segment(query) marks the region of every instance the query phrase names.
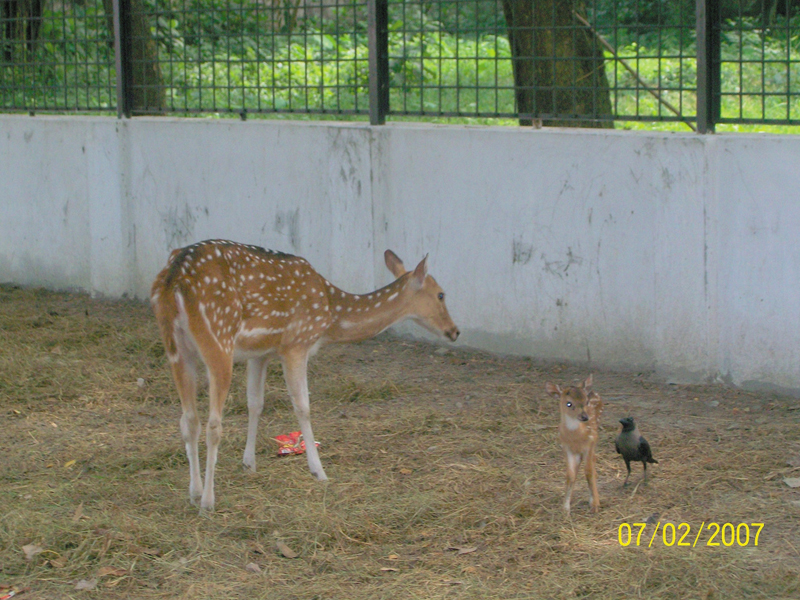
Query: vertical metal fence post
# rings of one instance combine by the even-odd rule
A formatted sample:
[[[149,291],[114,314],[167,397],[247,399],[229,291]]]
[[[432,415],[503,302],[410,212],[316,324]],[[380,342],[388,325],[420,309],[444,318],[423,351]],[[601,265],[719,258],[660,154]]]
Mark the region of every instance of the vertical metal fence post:
[[[131,103],[130,99],[131,79],[130,54],[129,0],[113,0],[114,47],[115,51],[116,84],[117,100],[117,115],[120,120],[123,116],[130,119],[131,113]]]
[[[720,115],[721,43],[719,25],[719,0],[696,0],[697,77],[697,129],[699,133],[714,132],[715,125]]]
[[[375,125],[383,125],[389,109],[389,79],[388,56],[388,0],[368,0],[368,45],[369,57],[368,61],[369,73],[369,104],[370,124]]]

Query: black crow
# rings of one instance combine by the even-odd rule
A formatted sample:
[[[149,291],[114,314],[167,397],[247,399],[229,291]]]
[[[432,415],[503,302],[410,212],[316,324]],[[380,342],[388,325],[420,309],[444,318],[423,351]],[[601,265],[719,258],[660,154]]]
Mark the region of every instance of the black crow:
[[[618,436],[615,443],[616,451],[623,456],[628,472],[626,479],[623,486],[627,485],[631,472],[630,461],[642,461],[644,468],[644,481],[647,482],[647,463],[659,463],[653,458],[650,445],[640,433],[632,417],[627,417],[619,420],[622,425],[622,431]]]

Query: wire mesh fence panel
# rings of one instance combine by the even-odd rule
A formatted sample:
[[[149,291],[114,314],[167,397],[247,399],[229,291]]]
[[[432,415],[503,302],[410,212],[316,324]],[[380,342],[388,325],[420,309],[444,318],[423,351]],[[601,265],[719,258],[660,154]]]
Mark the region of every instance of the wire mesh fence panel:
[[[739,2],[731,6],[724,6],[720,27],[722,40],[720,63],[721,77],[719,123],[749,123],[800,124],[800,10],[800,3],[793,1],[762,0],[758,2]]]
[[[116,106],[116,87],[114,62],[112,13],[102,0],[65,1],[57,3],[40,0],[0,0],[0,109],[7,111],[67,110],[72,111],[114,111]]]
[[[367,2],[347,2],[342,0],[174,0],[168,2],[160,1],[141,4],[140,18],[149,24],[154,36],[145,28],[131,30],[133,75],[130,85],[134,112],[230,112],[242,114],[272,112],[350,114],[366,114],[368,110],[368,61],[366,16]],[[137,22],[135,10],[131,22]]]
[[[466,0],[425,2],[418,0],[389,0],[389,28],[390,113],[400,115],[470,116],[479,117],[516,116],[511,56],[501,4],[495,0]]]
[[[389,46],[392,114],[487,117],[514,117],[540,119],[546,124],[606,124],[613,120],[684,120],[694,118],[696,78],[694,42],[695,20],[694,1],[662,2],[658,0],[546,0],[534,3],[529,0],[390,0]]]
[[[115,111],[127,114],[257,114],[278,113],[370,116],[370,89],[381,91],[378,123],[387,115],[423,118],[513,119],[532,124],[604,127],[627,122],[678,122],[694,129],[701,103],[712,122],[800,124],[800,0],[525,0],[51,0],[0,0],[0,111]],[[699,26],[698,5],[710,15],[707,30]],[[370,47],[382,55],[370,67]],[[370,38],[370,18],[380,15]],[[115,31],[114,10],[120,25]]]
[[[696,51],[696,16],[694,0],[677,0],[670,2],[655,0],[598,0],[591,5],[592,27],[603,48],[613,113],[616,119],[631,121],[683,121],[689,123],[695,119],[697,86]],[[576,18],[585,23],[576,10]]]

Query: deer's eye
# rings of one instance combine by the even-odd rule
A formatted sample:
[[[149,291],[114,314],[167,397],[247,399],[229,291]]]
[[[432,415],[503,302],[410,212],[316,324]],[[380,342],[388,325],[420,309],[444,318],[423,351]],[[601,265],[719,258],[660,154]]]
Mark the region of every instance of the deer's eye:
[[[573,403],[568,401],[566,404],[567,409],[568,408],[572,408],[573,407]]]
[[[444,293],[442,292],[441,291],[438,295],[438,299],[441,301],[445,300],[444,299]]]

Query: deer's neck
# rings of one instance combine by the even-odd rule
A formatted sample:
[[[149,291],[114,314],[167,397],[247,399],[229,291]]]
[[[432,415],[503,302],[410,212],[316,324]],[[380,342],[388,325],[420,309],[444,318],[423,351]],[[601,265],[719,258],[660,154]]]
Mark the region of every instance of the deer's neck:
[[[367,294],[351,294],[343,291],[332,285],[328,285],[328,300],[333,321],[325,335],[327,342],[342,343],[356,342],[371,338],[407,316],[408,294],[406,287],[407,276],[403,276],[388,286]]]

